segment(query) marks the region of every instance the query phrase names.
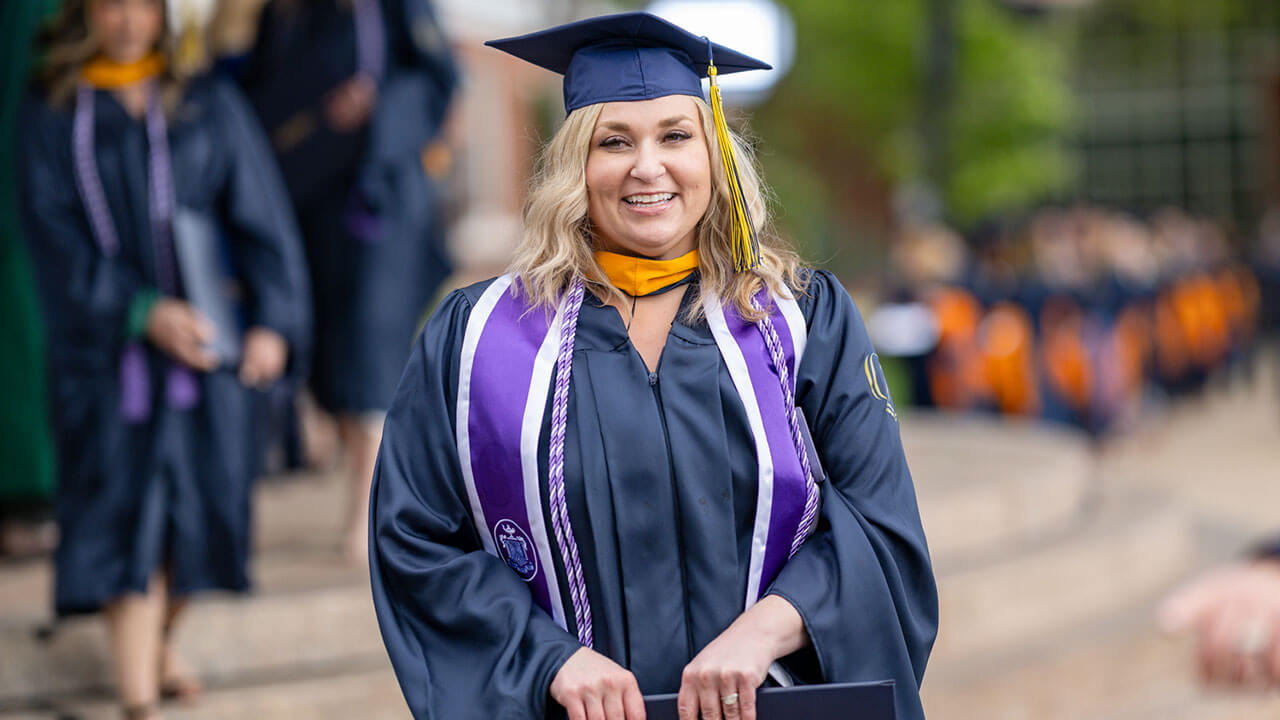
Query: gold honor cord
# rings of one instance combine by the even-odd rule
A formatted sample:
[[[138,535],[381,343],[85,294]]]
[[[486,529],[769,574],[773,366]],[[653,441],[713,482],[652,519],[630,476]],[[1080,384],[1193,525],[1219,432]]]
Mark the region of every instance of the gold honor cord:
[[[732,252],[736,272],[744,272],[761,267],[761,252],[757,233],[743,192],[723,107],[720,89],[717,82],[717,69],[709,55],[708,75],[710,80],[711,103],[718,142],[733,204],[732,235]]]

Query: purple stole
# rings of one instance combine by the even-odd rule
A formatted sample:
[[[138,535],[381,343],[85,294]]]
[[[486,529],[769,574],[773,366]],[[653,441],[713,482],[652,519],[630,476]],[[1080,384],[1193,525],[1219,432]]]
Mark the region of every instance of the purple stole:
[[[472,515],[486,551],[501,559],[528,584],[536,602],[562,627],[568,630],[560,583],[569,588],[580,640],[590,646],[589,609],[572,534],[560,517],[564,517],[562,462],[556,468],[557,446],[563,454],[563,410],[572,340],[566,317],[575,325],[582,288],[567,294],[554,316],[528,306],[510,290],[515,278],[504,274],[488,287],[471,310],[461,352],[456,419],[457,446]],[[812,527],[817,492],[809,478],[808,460],[798,456],[794,418],[780,379],[786,379],[788,392],[794,394],[794,381],[806,340],[806,326],[798,304],[790,297],[774,296],[766,326],[775,327],[779,347],[770,348],[760,327],[741,318],[734,308],[712,303],[707,309],[707,321],[746,411],[758,458],[758,493],[744,608],[753,606]],[[568,579],[557,578],[539,482],[538,447],[554,374],[557,388],[552,431],[551,510],[557,538],[568,532],[559,545]],[[772,358],[785,357],[781,373]],[[585,609],[587,629],[581,627]]]
[[[537,456],[539,436],[555,363],[563,306],[552,320],[542,310],[529,311],[522,300],[509,291],[513,278],[509,274],[496,279],[485,291],[470,313],[461,353],[456,419],[458,452],[472,513],[486,551],[500,558],[528,584],[536,602],[567,630],[567,625],[541,501]]]

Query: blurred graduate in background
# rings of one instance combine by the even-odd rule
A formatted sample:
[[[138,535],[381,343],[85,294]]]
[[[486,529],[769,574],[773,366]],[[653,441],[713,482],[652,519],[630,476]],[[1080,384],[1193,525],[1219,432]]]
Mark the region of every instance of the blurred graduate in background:
[[[25,104],[20,131],[21,210],[45,313],[51,411],[59,466],[57,516],[62,535],[56,558],[55,602],[58,615],[104,612],[121,700],[128,718],[155,718],[160,694],[194,697],[200,688],[168,642],[187,598],[196,591],[247,589],[250,491],[254,467],[254,390],[274,382],[305,349],[310,329],[307,280],[301,245],[271,153],[238,89],[194,72],[189,34],[180,54],[165,24],[177,15],[161,0],[68,0],[44,35],[38,85]]]
[[[429,145],[439,132],[458,79],[454,62],[429,0],[273,0],[263,8],[256,45],[241,67],[242,82],[276,152],[302,230],[314,289],[316,344],[310,386],[320,406],[336,416],[350,474],[351,494],[344,549],[352,560],[366,557],[368,493],[383,421],[424,309],[450,270],[443,249],[441,205],[435,185],[425,168],[440,158],[439,145]]]

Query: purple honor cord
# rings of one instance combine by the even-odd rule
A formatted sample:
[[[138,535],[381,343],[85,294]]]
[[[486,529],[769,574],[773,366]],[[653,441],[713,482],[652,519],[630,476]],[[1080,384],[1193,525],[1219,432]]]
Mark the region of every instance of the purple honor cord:
[[[77,186],[85,206],[93,233],[104,255],[111,258],[118,252],[119,244],[114,225],[111,220],[94,153],[94,102],[93,89],[84,83],[78,87],[75,113],[73,119],[73,152]]]
[[[354,0],[353,8],[356,36],[357,72],[368,77],[376,82],[381,79],[385,68],[385,43],[382,11],[378,0]]]
[[[796,553],[808,535],[815,520],[818,504],[818,490],[813,478],[806,445],[800,427],[794,399],[794,389],[790,381],[784,349],[769,314],[765,314],[756,324],[768,349],[779,378],[790,432],[806,482],[806,494],[803,514],[788,554],[788,559]],[[753,307],[760,309],[757,301],[753,298]]]
[[[575,280],[567,296],[563,312],[559,347],[556,362],[556,378],[553,394],[552,419],[549,443],[549,468],[548,473],[549,501],[552,523],[564,565],[575,615],[575,623],[579,643],[592,648],[593,636],[591,610],[576,542],[568,517],[564,483],[564,448],[567,420],[568,395],[571,382],[572,363],[578,317],[584,296],[584,284],[580,278]]]

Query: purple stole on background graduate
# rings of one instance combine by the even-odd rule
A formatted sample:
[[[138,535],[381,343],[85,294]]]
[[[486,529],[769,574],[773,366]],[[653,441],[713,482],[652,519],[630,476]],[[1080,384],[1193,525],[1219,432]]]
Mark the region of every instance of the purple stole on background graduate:
[[[574,336],[584,288],[579,280],[567,294],[554,315],[531,308],[512,289],[513,275],[504,275],[490,284],[471,311],[461,351],[456,420],[459,456],[472,513],[486,551],[501,559],[528,584],[535,600],[563,628],[569,630],[560,585],[568,586],[579,641],[592,646],[590,607],[564,498],[563,465],[565,422]],[[794,379],[807,342],[804,319],[794,299],[761,292],[755,302],[769,304],[769,314],[758,324],[743,319],[734,307],[712,302],[707,309],[707,321],[747,413],[758,460],[758,491],[744,608],[753,605],[808,534],[816,519],[817,493],[794,402]],[[550,519],[567,577],[557,577],[540,491],[538,449],[548,395],[553,393],[548,476]]]

